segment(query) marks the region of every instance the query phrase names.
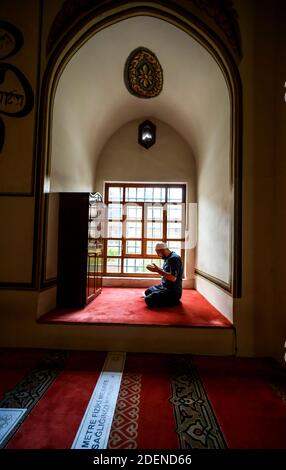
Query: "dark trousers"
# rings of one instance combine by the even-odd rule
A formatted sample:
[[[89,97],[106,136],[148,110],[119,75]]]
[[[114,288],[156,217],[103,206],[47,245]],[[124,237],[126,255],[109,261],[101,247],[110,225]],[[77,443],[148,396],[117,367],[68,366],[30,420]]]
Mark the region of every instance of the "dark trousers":
[[[158,285],[159,286],[153,286],[149,288],[145,291],[145,301],[148,307],[164,307],[178,305],[181,303],[180,300],[181,295],[171,292],[167,289]]]

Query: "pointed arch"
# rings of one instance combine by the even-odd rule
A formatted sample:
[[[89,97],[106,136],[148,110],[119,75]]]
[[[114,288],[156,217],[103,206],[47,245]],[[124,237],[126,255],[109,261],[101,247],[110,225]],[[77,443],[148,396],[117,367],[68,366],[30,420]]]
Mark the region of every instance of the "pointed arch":
[[[218,280],[202,272],[197,273],[231,292],[233,297],[240,297],[241,293],[241,226],[242,216],[241,212],[242,200],[242,90],[240,76],[235,60],[222,40],[211,28],[186,10],[178,8],[170,2],[158,2],[140,2],[140,6],[133,2],[109,2],[98,10],[94,9],[74,24],[56,45],[49,56],[42,82],[40,105],[40,115],[42,119],[39,130],[38,141],[38,155],[39,161],[37,179],[38,204],[37,211],[38,220],[44,220],[45,202],[44,192],[45,192],[46,177],[49,173],[50,159],[50,148],[53,104],[58,81],[66,65],[83,44],[99,31],[125,19],[137,16],[149,16],[161,19],[177,27],[189,35],[205,48],[217,63],[222,72],[229,91],[231,112],[230,128],[231,132],[230,143],[231,180],[233,196],[231,279],[229,284],[220,284]],[[38,223],[38,264],[37,269],[40,271],[44,254],[44,231],[43,224]]]

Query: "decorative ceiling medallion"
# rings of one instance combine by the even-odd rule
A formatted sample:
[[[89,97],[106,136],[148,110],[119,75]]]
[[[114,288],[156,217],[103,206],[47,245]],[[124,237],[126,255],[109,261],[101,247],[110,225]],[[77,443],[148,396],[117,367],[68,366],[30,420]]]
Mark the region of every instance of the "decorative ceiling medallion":
[[[124,77],[126,86],[129,92],[134,95],[141,98],[152,98],[157,96],[161,93],[163,86],[163,71],[159,61],[154,53],[147,48],[139,47],[134,50],[129,56],[125,64]]]

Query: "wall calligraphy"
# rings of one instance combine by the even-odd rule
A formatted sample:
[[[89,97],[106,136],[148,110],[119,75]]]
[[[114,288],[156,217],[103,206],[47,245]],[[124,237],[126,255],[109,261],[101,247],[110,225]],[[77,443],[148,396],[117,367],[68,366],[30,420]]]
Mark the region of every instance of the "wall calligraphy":
[[[25,116],[30,113],[34,105],[34,97],[32,88],[29,82],[21,71],[14,65],[4,62],[0,62],[0,113],[6,116],[19,118]],[[14,55],[19,51],[23,44],[23,37],[21,32],[13,25],[4,21],[0,21],[0,60],[6,59]],[[5,139],[5,125],[3,120],[0,116],[0,153],[2,150]]]

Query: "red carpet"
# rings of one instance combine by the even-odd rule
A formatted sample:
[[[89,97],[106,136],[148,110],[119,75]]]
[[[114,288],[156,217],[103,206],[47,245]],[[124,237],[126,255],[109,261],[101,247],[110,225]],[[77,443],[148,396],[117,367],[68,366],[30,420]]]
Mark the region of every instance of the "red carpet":
[[[179,441],[175,431],[176,424],[174,418],[173,407],[169,400],[171,396],[171,386],[169,378],[168,361],[167,356],[158,354],[128,354],[126,360],[123,378],[122,391],[117,404],[117,417],[115,412],[115,418],[109,441],[109,448],[116,449],[125,448],[158,449],[179,448]],[[124,378],[126,386],[124,388]]]
[[[285,430],[286,426],[286,403],[272,385],[278,377],[283,377],[285,386],[285,372],[273,361],[261,359],[205,357],[201,356],[128,353],[108,446],[113,449],[126,448],[152,449],[201,448],[257,448],[261,449],[286,448]],[[72,352],[65,368],[51,385],[7,445],[11,449],[37,449],[70,448],[103,365],[105,353],[91,352]]]
[[[58,377],[28,416],[25,421],[8,444],[6,448],[31,449],[45,449],[70,448],[95,385],[101,371],[106,353],[80,352],[73,352],[73,353],[64,371],[60,373]]]
[[[11,349],[0,349],[0,399],[2,399],[4,395],[5,391],[12,389],[25,375],[32,368],[41,360],[45,353],[43,350],[39,350],[19,349],[15,350]]]
[[[283,375],[285,392],[286,388],[285,374],[273,360],[261,359],[226,357],[221,358],[196,356],[194,361],[198,369],[209,398],[215,410],[217,418],[230,448],[286,448],[286,402],[273,390],[273,386]]]
[[[101,294],[92,302],[83,309],[66,309],[56,310],[48,313],[38,320],[42,323],[53,323],[116,324],[154,325],[171,326],[224,327],[230,327],[231,323],[196,290],[186,289],[183,291],[182,304],[174,307],[151,309],[146,306],[144,299],[141,295],[143,290],[136,288],[104,288]]]

